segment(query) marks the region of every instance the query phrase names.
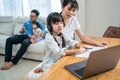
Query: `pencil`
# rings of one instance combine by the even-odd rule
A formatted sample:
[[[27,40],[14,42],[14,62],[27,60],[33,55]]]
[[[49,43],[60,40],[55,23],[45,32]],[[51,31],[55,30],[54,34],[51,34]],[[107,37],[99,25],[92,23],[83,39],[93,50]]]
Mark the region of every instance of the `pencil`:
[[[94,48],[84,47],[86,49],[92,49]]]

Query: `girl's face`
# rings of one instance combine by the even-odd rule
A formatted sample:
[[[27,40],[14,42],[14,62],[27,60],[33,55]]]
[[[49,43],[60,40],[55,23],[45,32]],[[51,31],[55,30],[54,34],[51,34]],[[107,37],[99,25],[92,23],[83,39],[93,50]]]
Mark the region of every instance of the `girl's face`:
[[[55,22],[54,24],[52,23],[53,34],[54,33],[57,35],[62,32],[63,26],[63,22]]]
[[[71,8],[71,3],[69,3],[64,7],[62,7],[62,15],[67,18],[70,18],[75,14],[76,8]]]
[[[37,27],[37,25],[36,24],[32,24],[33,29],[36,29]]]

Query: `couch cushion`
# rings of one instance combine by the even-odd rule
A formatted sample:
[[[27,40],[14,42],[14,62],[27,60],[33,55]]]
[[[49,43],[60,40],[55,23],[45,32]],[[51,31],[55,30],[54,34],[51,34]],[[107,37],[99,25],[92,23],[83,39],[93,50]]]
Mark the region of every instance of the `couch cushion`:
[[[16,20],[15,26],[13,34],[21,34],[19,32],[23,26],[23,25],[26,20],[30,20],[29,19],[28,17],[18,16]]]
[[[41,16],[37,19],[40,20],[45,24],[46,24],[46,17],[43,17]]]
[[[0,16],[0,22],[3,23],[9,23],[14,22],[14,20],[13,16]]]
[[[29,17],[24,17],[26,16],[22,17],[24,16],[18,16],[16,20],[17,23],[22,23],[22,24],[27,20],[29,20]]]
[[[0,30],[0,34],[8,35],[12,35],[14,27],[14,18],[11,16],[0,16],[0,25],[1,29]]]
[[[5,47],[6,39],[11,36],[5,35],[0,35],[0,48],[4,49]]]
[[[23,23],[16,23],[15,26],[13,34],[21,34],[18,32],[22,29]]]
[[[39,43],[32,44],[29,46],[28,51],[32,53],[44,53],[45,41],[46,40],[42,40],[42,41],[37,42]]]

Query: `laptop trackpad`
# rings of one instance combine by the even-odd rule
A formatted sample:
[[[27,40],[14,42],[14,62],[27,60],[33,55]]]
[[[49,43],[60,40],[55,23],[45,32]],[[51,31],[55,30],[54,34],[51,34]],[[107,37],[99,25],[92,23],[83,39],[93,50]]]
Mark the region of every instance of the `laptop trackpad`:
[[[75,70],[85,67],[87,63],[87,60],[83,61],[71,64],[64,66],[67,68],[73,70]]]

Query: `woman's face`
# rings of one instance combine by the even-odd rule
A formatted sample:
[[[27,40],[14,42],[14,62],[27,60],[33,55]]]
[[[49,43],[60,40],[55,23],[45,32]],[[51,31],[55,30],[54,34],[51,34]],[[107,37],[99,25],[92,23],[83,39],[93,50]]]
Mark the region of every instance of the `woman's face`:
[[[52,22],[52,25],[53,33],[58,34],[62,32],[63,26],[63,22],[56,22],[53,24]]]
[[[67,18],[69,18],[73,16],[75,14],[76,8],[71,8],[71,3],[69,3],[64,7],[62,7],[62,15]]]

